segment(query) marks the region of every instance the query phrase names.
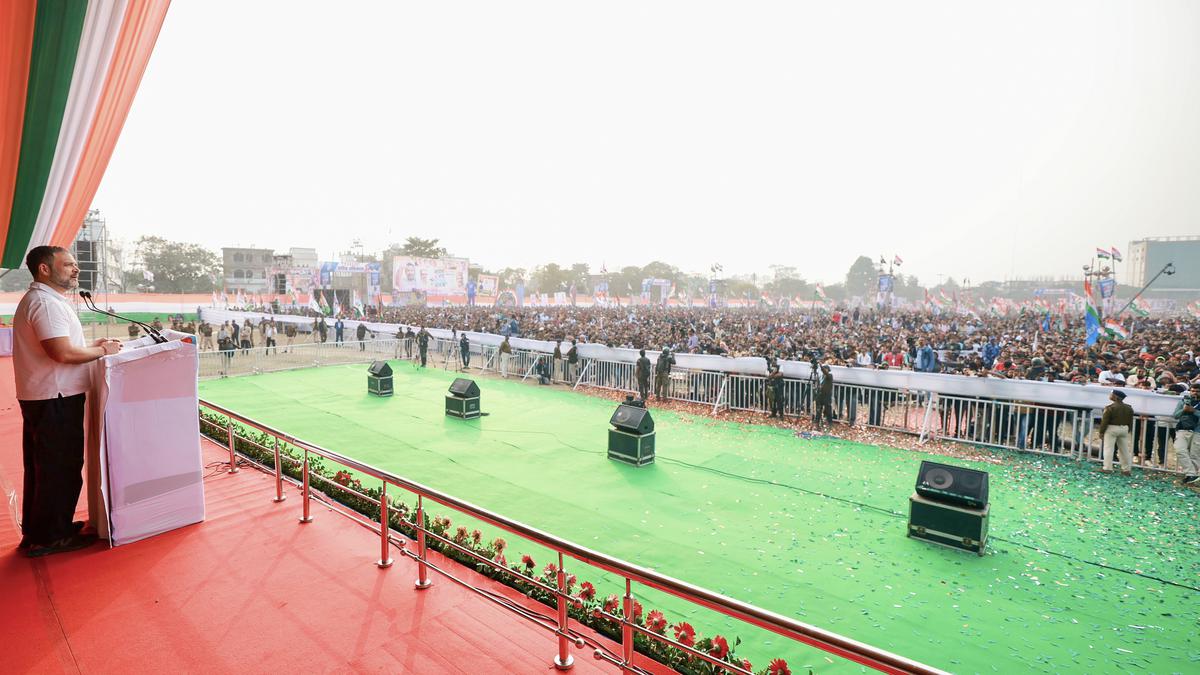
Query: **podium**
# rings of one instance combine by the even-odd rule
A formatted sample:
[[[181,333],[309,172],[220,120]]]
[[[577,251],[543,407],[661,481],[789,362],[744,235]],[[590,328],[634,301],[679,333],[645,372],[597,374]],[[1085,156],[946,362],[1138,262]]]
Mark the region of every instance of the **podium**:
[[[193,335],[164,330],[168,343],[158,344],[148,337],[126,342],[120,352],[92,362],[92,387],[88,395],[87,443],[86,447],[89,517],[99,536],[108,538],[111,546],[123,545],[205,520],[203,475],[198,414],[198,349]]]

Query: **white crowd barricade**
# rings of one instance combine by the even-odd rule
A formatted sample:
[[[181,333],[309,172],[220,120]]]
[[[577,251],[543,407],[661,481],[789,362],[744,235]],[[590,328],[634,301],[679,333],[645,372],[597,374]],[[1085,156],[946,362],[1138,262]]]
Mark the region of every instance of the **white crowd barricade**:
[[[1097,422],[1113,388],[1101,385],[984,378],[900,370],[883,370],[831,366],[834,383],[832,407],[836,422],[996,447],[1097,460],[1102,453]],[[769,412],[765,359],[757,357],[731,358],[713,355],[677,354],[667,385],[669,399],[748,412]],[[561,344],[564,359],[552,359],[555,342],[510,337],[509,377],[523,378],[539,360],[549,368],[553,382],[631,393],[639,391],[634,369],[639,351],[591,344],[577,344],[580,359],[571,365],[564,356],[570,344]],[[1179,397],[1132,389],[1124,389],[1135,412],[1135,454],[1152,458],[1156,467],[1174,470],[1172,415]],[[801,361],[778,361],[784,381],[784,415],[809,418],[816,412],[811,364]],[[498,347],[504,336],[466,331],[473,350],[472,366],[486,372],[500,371]],[[201,308],[201,320],[209,322],[268,318],[311,326],[314,318]],[[430,340],[431,365],[454,367],[444,357],[458,349],[451,330],[425,327],[434,339]],[[393,336],[408,325],[368,323],[368,328],[378,335]],[[290,367],[308,367],[330,362],[318,344],[313,359]],[[214,376],[211,352],[201,355],[201,378]],[[397,355],[406,353],[404,341],[386,341]],[[266,372],[266,365],[237,368],[236,373]],[[346,321],[346,332],[351,335],[358,322]],[[647,350],[646,355],[654,364],[660,352]],[[650,392],[654,393],[656,372],[651,371]]]

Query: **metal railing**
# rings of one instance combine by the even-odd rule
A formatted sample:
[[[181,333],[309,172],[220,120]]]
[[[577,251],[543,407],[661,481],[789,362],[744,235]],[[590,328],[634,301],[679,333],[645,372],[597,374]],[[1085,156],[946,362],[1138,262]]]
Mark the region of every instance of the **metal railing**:
[[[752,675],[749,671],[641,626],[634,620],[634,584],[640,584],[786,638],[886,673],[938,673],[942,671],[832,632],[708,590],[582,546],[429,487],[356,460],[291,435],[213,403],[201,400],[201,413],[206,409],[228,420],[224,430],[202,416],[202,422],[225,432],[232,473],[237,467],[236,441],[247,442],[273,457],[275,466],[263,468],[274,473],[274,502],[285,501],[283,464],[299,468],[302,499],[300,523],[312,523],[311,502],[315,484],[346,492],[379,508],[379,522],[339,508],[333,509],[380,533],[378,567],[392,566],[391,550],[394,545],[417,565],[416,590],[431,587],[430,570],[459,583],[553,633],[557,638],[557,652],[552,661],[557,669],[566,670],[573,665],[570,646],[583,647],[584,641],[570,623],[567,606],[580,601],[567,592],[566,558],[620,576],[625,586],[621,613],[594,610],[621,627],[620,655],[597,647],[592,657],[617,665],[624,672],[646,672],[634,664],[634,633],[708,662],[726,672]],[[427,526],[427,506],[429,502],[483,522],[552,551],[557,557],[556,585],[549,585],[530,575],[522,575],[463,546]],[[550,620],[510,604],[460,578],[428,558],[430,539],[500,573],[516,576],[555,598],[556,620]],[[409,493],[416,498],[416,517],[407,527],[415,533],[416,551],[411,551],[391,526],[389,488]],[[375,498],[309,470],[314,456],[334,463],[380,483],[380,499]],[[236,435],[235,425],[270,437],[266,445]],[[281,443],[294,447],[301,456],[293,457],[280,451]]]
[[[1006,449],[1069,457],[1079,460],[1103,461],[1103,441],[1098,431],[1099,410],[1044,405],[1018,401],[940,394],[934,392],[834,383],[831,406],[836,424],[864,426],[917,435],[924,439],[942,439]],[[392,338],[342,342],[312,342],[309,335],[301,334],[291,345],[278,338],[278,346],[200,353],[200,379],[393,358],[420,359],[416,341]],[[675,367],[663,383],[667,399],[750,412],[769,413],[771,396],[765,377]],[[506,366],[509,378],[536,379],[535,367],[541,362],[554,383],[638,393],[635,364],[584,358],[573,364],[543,352],[513,349]],[[1174,448],[1174,419],[1138,415],[1131,432],[1134,457],[1141,459],[1141,468],[1179,473]],[[783,389],[783,413],[789,417],[814,417],[817,408],[811,381],[785,378]],[[436,338],[428,340],[427,366],[456,370],[460,363],[458,341]],[[502,372],[504,365],[498,347],[471,343],[471,367],[481,372]],[[656,396],[659,392],[657,373],[652,366],[648,390]]]

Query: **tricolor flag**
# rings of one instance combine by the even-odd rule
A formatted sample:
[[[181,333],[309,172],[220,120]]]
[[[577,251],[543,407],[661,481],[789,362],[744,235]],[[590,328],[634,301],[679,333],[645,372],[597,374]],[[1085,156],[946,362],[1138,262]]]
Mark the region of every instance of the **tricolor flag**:
[[[218,301],[219,303],[218,297],[215,291],[213,290],[211,300],[211,306],[214,308],[218,307]]]
[[[229,309],[229,298],[226,292],[222,290],[221,297],[220,295],[222,309]]]
[[[1118,262],[1122,262],[1122,255],[1116,247],[1111,247],[1111,256],[1114,261]]]
[[[313,311],[318,313],[322,313],[322,308],[317,299],[316,289],[310,290],[310,298],[308,304],[308,308]]]
[[[0,141],[0,268],[19,269],[27,251],[39,245],[70,246],[82,227],[126,119],[169,6],[168,0],[114,1],[109,0],[43,1],[17,1],[0,3]]]
[[[1093,306],[1093,300],[1092,289],[1090,281],[1085,279],[1084,286],[1086,341],[1087,346],[1092,346],[1099,340],[1100,334],[1100,322],[1098,310]]]
[[[1142,317],[1146,317],[1150,315],[1150,308],[1147,302],[1141,298],[1136,298],[1131,306],[1132,313]]]
[[[1188,311],[1194,319],[1195,318],[1200,319],[1200,301],[1195,301],[1187,306]]]
[[[896,266],[901,266],[903,262],[900,256],[896,255],[895,257],[894,255],[894,260],[893,264]]]
[[[1129,337],[1129,333],[1120,322],[1115,319],[1110,317],[1105,319],[1105,328],[1111,338],[1120,339],[1125,339]]]
[[[1095,257],[1102,259],[1110,259],[1111,255],[1110,251],[1104,248],[1096,247],[1096,252]]]
[[[353,307],[356,317],[361,318],[365,316],[365,308],[362,300],[358,292],[354,290],[353,297]]]
[[[816,286],[815,291],[818,297],[823,301],[827,301],[828,299],[822,284],[818,283]]]
[[[246,300],[242,290],[238,290],[235,297],[235,304],[239,309],[246,307]]]

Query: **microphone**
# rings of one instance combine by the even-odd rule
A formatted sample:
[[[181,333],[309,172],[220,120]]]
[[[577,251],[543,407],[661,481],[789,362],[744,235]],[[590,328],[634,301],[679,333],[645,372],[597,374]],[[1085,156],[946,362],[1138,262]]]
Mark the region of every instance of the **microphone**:
[[[133,323],[141,327],[145,333],[149,336],[157,343],[165,343],[169,340],[151,326],[139,321],[113,313],[102,310],[94,303],[91,292],[81,290],[77,293],[84,300],[85,304],[90,310],[106,315]]]

